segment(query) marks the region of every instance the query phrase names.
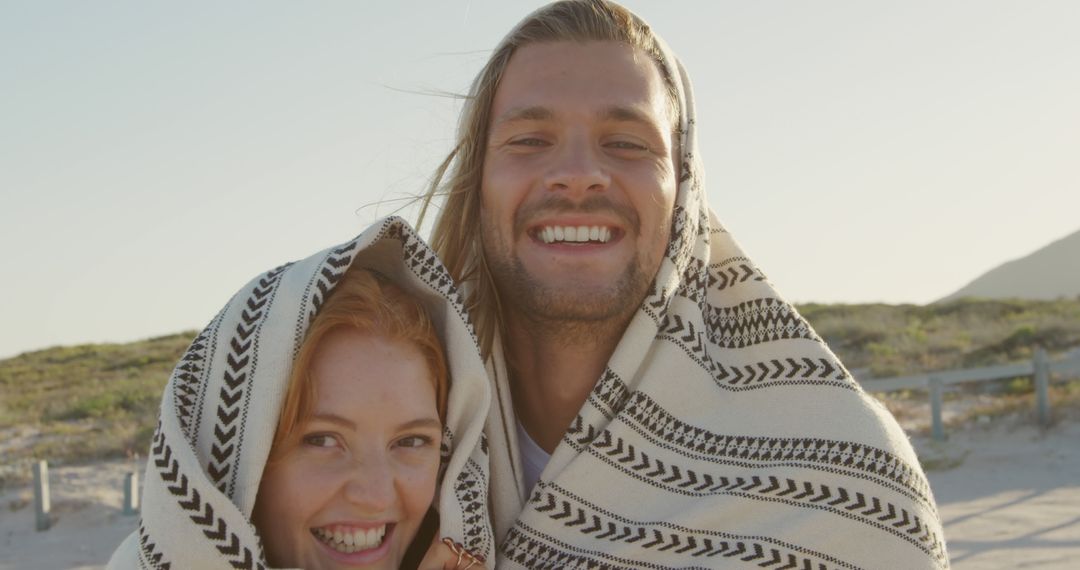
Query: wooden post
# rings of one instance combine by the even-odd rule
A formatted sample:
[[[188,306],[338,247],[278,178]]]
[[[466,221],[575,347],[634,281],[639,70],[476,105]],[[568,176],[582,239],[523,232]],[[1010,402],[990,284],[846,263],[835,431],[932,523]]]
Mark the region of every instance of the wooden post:
[[[945,436],[942,414],[943,390],[943,385],[941,379],[934,377],[930,377],[929,382],[931,401],[932,423],[932,435],[934,440],[939,441],[945,441]]]
[[[125,475],[124,486],[124,501],[123,514],[128,515],[132,515],[137,514],[140,508],[138,489],[138,474],[135,472],[130,472]]]
[[[34,493],[36,520],[36,531],[44,531],[49,529],[51,525],[51,505],[49,489],[48,466],[46,461],[42,460],[37,462],[33,465],[34,483]]]
[[[1044,427],[1048,425],[1050,421],[1049,382],[1049,364],[1046,352],[1041,347],[1036,349],[1033,362],[1036,404],[1037,413],[1039,424]]]

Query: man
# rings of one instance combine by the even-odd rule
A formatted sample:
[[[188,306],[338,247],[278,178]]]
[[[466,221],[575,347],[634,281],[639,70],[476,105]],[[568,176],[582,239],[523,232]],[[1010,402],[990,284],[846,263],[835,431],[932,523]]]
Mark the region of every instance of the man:
[[[489,360],[496,400],[486,428],[491,450],[490,500],[500,568],[614,567],[941,568],[949,566],[936,507],[913,451],[894,420],[860,388],[806,322],[771,287],[708,210],[695,141],[692,94],[684,71],[646,24],[620,6],[601,0],[573,0],[550,5],[525,18],[496,50],[476,81],[464,113],[458,146],[437,175],[428,198],[448,193],[433,232],[433,244],[454,276],[464,284],[484,357]]]

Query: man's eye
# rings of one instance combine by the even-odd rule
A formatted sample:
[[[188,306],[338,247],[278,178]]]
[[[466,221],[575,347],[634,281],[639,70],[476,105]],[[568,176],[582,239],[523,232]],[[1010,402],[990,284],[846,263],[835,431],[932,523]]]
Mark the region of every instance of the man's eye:
[[[416,435],[414,436],[407,436],[400,439],[396,442],[397,447],[410,448],[417,448],[426,446],[432,444],[432,438],[425,436]]]
[[[512,140],[509,144],[516,146],[543,147],[548,145],[547,141],[539,138],[530,137],[528,138],[524,138]]]
[[[338,441],[332,434],[310,434],[303,437],[303,443],[308,446],[322,448],[330,448],[338,446]]]
[[[642,144],[630,141],[613,141],[606,144],[610,148],[614,148],[620,150],[626,150],[643,151],[648,150],[648,147]]]

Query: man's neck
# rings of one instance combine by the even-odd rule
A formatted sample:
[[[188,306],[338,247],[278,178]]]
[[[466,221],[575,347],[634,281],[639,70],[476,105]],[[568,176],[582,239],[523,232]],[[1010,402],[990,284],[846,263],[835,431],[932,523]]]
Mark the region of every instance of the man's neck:
[[[599,331],[597,327],[547,326],[524,322],[509,322],[506,346],[511,377],[511,389],[518,418],[531,438],[548,453],[552,453],[600,377],[623,333],[626,323],[604,327]]]

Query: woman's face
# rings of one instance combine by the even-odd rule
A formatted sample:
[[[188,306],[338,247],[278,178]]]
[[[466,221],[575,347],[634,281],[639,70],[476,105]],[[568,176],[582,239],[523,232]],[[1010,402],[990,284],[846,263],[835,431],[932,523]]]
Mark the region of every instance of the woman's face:
[[[253,519],[263,539],[269,561],[276,566],[316,568],[398,568],[434,496],[439,460],[441,428],[437,410],[433,377],[420,351],[413,345],[347,329],[333,329],[321,341],[313,354],[311,374],[317,393],[310,418],[299,424],[286,449],[275,451],[263,474]]]

